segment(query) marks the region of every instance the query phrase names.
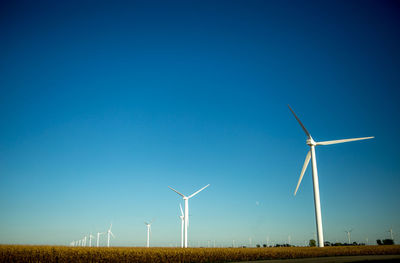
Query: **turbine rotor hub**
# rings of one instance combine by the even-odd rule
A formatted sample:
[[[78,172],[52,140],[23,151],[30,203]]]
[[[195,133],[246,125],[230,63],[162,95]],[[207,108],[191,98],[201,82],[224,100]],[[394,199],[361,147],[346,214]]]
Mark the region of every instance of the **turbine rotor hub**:
[[[310,146],[316,146],[316,143],[311,136],[306,140],[306,144]]]

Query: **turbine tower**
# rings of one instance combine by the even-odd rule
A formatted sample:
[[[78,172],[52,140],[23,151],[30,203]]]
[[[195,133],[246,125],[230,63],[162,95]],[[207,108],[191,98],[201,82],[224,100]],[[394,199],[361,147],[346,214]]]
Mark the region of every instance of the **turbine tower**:
[[[351,244],[351,235],[352,229],[348,230],[344,232],[347,234],[348,241],[348,244]]]
[[[179,216],[181,220],[181,248],[185,247],[184,246],[184,215],[183,210],[181,204],[179,204],[180,208],[181,215]]]
[[[98,232],[97,235],[97,247],[99,247],[99,243],[100,235],[105,234],[104,232]]]
[[[115,239],[115,237],[111,231],[112,226],[112,222],[110,226],[110,227],[107,232],[108,236],[107,243],[107,247],[111,246],[110,245],[110,240],[111,234]]]
[[[347,139],[334,140],[330,141],[316,142],[313,139],[311,135],[291,108],[288,104],[289,108],[307,136],[306,145],[310,146],[310,150],[307,154],[300,176],[294,195],[296,195],[298,189],[302,180],[305,171],[309,163],[310,159],[312,160],[312,170],[314,197],[316,224],[318,240],[318,247],[324,247],[323,231],[322,224],[321,209],[320,200],[319,187],[317,167],[315,150],[315,146],[324,145],[328,145],[348,142],[369,139],[375,138],[373,137],[367,137]]]
[[[169,188],[178,194],[183,198],[185,203],[184,218],[184,247],[187,248],[188,244],[188,232],[189,214],[189,209],[188,200],[209,186],[211,184],[209,184],[205,186],[191,195],[190,196],[186,196],[174,189],[168,186]]]
[[[149,223],[145,222],[144,222],[147,227],[147,240],[146,247],[149,247],[150,238],[151,226],[152,222]]]
[[[394,242],[393,233],[392,227],[388,230],[389,234],[390,232],[391,240],[393,240]]]
[[[94,237],[90,232],[89,237],[89,247],[91,247],[92,243],[92,238],[94,238]]]

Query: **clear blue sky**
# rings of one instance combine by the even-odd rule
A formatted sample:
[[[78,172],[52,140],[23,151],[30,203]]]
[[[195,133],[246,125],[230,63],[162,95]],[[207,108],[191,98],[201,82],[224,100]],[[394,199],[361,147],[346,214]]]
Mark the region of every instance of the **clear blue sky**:
[[[329,140],[353,137],[376,136],[375,140],[317,147],[317,155],[325,239],[331,241],[345,241],[345,229],[353,228],[353,239],[360,242],[388,237],[387,230],[392,226],[395,233],[400,233],[399,191],[400,177],[400,91],[400,7],[397,1],[159,1],[1,1],[0,9],[0,243],[37,244],[66,244],[90,232],[105,231],[112,221],[115,236],[112,245],[145,245],[146,233],[145,220],[154,219],[151,245],[168,246],[180,241],[179,196],[167,188],[168,184],[187,195],[210,182],[211,186],[190,200],[190,243],[206,245],[208,240],[216,240],[217,244],[246,244],[250,236],[254,243],[264,243],[267,235],[272,242],[285,242],[290,234],[293,244],[301,244],[314,236],[315,226],[311,171],[307,172],[297,196],[293,194],[308,148],[305,135],[287,107],[291,105],[316,140]]]

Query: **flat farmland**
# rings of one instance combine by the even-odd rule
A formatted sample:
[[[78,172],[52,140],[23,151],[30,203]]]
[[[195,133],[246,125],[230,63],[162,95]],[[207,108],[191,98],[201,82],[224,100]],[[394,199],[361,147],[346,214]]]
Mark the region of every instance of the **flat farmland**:
[[[53,246],[6,245],[0,245],[0,262],[105,262],[183,262],[187,263],[204,262],[233,262],[263,260],[280,259],[293,259],[323,257],[350,256],[369,255],[400,255],[400,245],[384,246],[354,246],[332,247],[319,248],[311,247],[288,247],[266,248],[189,248],[185,249],[179,248],[168,248],[158,247],[154,248],[122,247],[101,248],[79,247]]]

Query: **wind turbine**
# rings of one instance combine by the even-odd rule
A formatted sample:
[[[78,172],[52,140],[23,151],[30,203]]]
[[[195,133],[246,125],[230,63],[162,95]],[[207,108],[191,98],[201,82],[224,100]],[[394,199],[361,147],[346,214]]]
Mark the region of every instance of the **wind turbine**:
[[[99,247],[99,239],[101,234],[106,234],[103,232],[98,232],[97,235],[97,247]]]
[[[391,237],[392,238],[390,239],[394,241],[393,236],[393,232],[392,227],[386,232],[389,232]]]
[[[92,243],[92,238],[94,238],[94,237],[90,232],[89,237],[89,247],[91,247]]]
[[[180,208],[181,215],[179,216],[181,220],[181,248],[185,247],[184,246],[184,215],[183,210],[181,204],[179,204]]]
[[[320,201],[319,187],[317,167],[316,157],[315,150],[315,146],[324,145],[328,145],[348,142],[369,139],[375,138],[373,137],[368,137],[345,139],[335,140],[319,142],[314,141],[311,135],[291,108],[288,104],[289,108],[307,136],[306,144],[310,146],[310,150],[307,154],[300,176],[294,195],[296,195],[298,189],[302,180],[305,171],[309,163],[310,159],[312,160],[312,169],[314,197],[315,211],[316,221],[318,240],[318,247],[324,247],[323,231],[322,224],[321,210]]]
[[[344,232],[347,234],[348,241],[348,244],[351,244],[351,233],[353,229],[351,229]]]
[[[145,224],[147,227],[147,240],[146,247],[149,247],[150,235],[151,230],[151,226],[152,222],[148,223],[149,222],[145,222]]]
[[[110,226],[110,227],[107,232],[108,236],[107,243],[107,247],[111,246],[110,245],[110,240],[111,234],[115,239],[115,237],[111,231],[112,226],[112,222]]]
[[[183,197],[185,203],[184,218],[184,228],[185,232],[184,237],[184,247],[187,248],[188,244],[188,232],[189,214],[189,209],[188,200],[209,186],[211,184],[209,184],[205,186],[191,195],[190,196],[186,196],[174,189],[168,186],[169,188],[175,192]]]

